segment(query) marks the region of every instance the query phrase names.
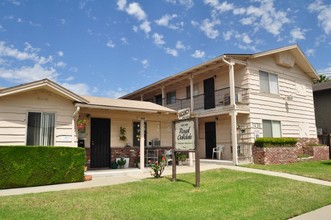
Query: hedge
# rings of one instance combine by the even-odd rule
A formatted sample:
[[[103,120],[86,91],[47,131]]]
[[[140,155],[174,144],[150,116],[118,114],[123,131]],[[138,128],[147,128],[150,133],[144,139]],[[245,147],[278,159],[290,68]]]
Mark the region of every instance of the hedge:
[[[42,185],[77,182],[84,180],[85,154],[85,149],[74,147],[56,147],[34,146],[0,146],[0,189],[9,188],[26,187]]]
[[[296,138],[257,138],[255,141],[255,146],[258,147],[294,147],[298,141]]]

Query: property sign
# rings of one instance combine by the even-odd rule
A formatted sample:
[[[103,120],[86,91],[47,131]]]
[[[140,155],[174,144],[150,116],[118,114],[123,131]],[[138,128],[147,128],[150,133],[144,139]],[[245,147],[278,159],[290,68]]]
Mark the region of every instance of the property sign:
[[[189,119],[191,115],[190,114],[190,108],[188,108],[184,109],[178,110],[178,119],[180,120]]]
[[[175,141],[175,150],[180,151],[190,151],[195,150],[195,121],[193,120],[186,120],[182,121],[179,121],[175,122],[175,133],[174,137]]]

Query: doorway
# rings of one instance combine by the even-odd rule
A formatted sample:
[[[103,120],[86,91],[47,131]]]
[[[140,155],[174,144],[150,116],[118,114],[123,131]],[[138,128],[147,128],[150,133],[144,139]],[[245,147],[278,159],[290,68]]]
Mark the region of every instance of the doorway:
[[[211,159],[212,157],[212,152],[214,147],[216,147],[216,123],[214,122],[206,122],[205,125],[205,146],[206,158]]]
[[[208,109],[215,108],[215,92],[214,77],[204,80],[204,109]]]
[[[100,118],[91,118],[91,144],[90,142],[91,150],[90,154],[91,160],[90,167],[93,168],[97,168],[110,167],[110,160],[111,156],[110,145],[110,124],[111,120],[110,119]]]

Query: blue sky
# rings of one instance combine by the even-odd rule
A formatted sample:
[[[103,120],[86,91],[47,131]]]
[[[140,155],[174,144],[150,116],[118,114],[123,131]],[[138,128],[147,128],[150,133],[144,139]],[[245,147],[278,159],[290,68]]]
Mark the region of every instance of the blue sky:
[[[324,0],[294,0],[290,1],[254,0],[241,1],[237,0],[147,0],[143,1],[117,0],[84,0],[80,1],[68,0],[32,0],[1,0],[0,5],[0,87],[8,87],[44,78],[48,78],[81,95],[118,97],[168,76],[179,72],[225,53],[253,53],[298,43],[312,64],[319,73],[331,73],[331,2]]]

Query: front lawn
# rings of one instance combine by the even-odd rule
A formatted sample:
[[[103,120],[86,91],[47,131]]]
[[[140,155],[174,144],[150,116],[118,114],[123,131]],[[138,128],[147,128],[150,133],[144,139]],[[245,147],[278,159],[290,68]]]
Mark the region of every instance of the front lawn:
[[[260,169],[267,170],[282,172],[287,173],[299,175],[314,178],[329,181],[331,181],[331,160],[326,160],[328,161],[312,161],[300,162],[289,164],[284,164],[274,165],[276,164],[268,165],[259,165],[257,164],[245,165],[245,167]]]
[[[0,219],[285,219],[331,204],[331,188],[329,187],[258,174],[240,172],[222,169],[201,172],[201,187],[197,189],[193,186],[195,182],[195,174],[188,174],[178,175],[178,181],[174,183],[168,177],[157,179],[152,178],[137,182],[113,186],[76,190],[22,195],[18,196],[1,197],[0,210]]]

